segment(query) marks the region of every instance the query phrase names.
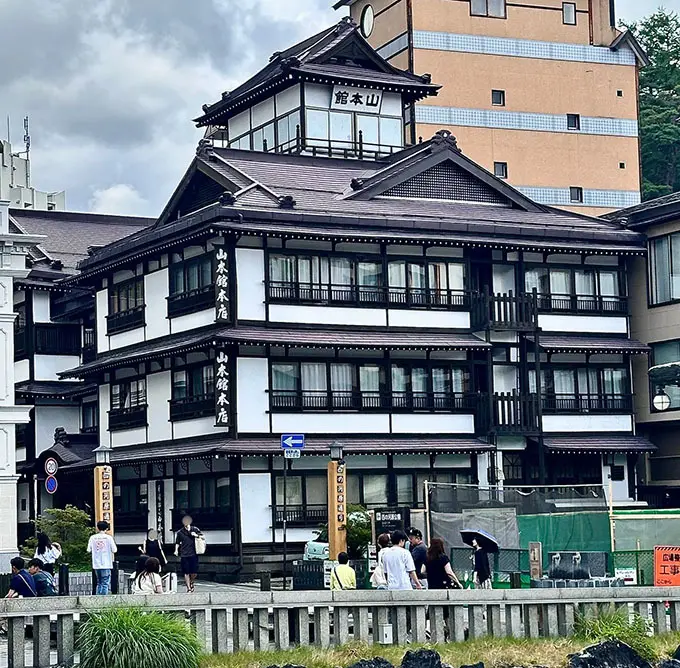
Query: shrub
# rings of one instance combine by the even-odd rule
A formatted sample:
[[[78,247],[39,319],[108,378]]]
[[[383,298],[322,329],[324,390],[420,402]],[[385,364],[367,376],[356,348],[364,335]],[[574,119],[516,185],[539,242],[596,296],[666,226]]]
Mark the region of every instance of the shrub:
[[[201,648],[194,629],[182,618],[177,615],[146,610],[142,608],[127,608],[117,607],[89,614],[78,631],[77,648],[80,652],[80,664],[81,668],[172,668],[198,668]]]
[[[366,554],[367,547],[371,540],[371,522],[370,517],[365,508],[359,505],[349,505],[347,511],[348,511],[347,522],[347,533],[348,553],[351,559],[357,559],[363,558]]]
[[[612,607],[607,610],[602,610],[596,615],[578,615],[575,621],[574,633],[577,637],[591,643],[596,643],[608,640],[618,640],[628,645],[644,659],[651,662],[656,661],[658,657],[649,634],[650,628],[648,621],[637,614],[630,615],[627,609],[616,610]]]
[[[46,533],[53,542],[60,543],[63,551],[61,561],[70,564],[71,572],[90,570],[91,566],[90,558],[87,552],[87,545],[89,538],[94,532],[90,516],[85,512],[69,504],[65,509],[47,509],[35,522],[36,530]],[[29,558],[33,558],[37,542],[36,538],[31,538],[21,547],[22,555]]]

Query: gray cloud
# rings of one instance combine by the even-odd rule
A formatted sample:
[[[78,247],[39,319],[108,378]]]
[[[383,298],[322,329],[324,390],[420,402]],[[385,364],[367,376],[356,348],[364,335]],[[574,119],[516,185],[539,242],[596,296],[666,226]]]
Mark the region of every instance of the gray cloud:
[[[217,101],[222,91],[231,89],[266,63],[269,55],[339,20],[340,14],[331,10],[332,0],[55,0],[0,0],[3,52],[0,73],[0,117],[11,114],[15,150],[21,149],[22,116],[30,114],[33,145],[33,182],[39,189],[67,191],[68,208],[154,215],[160,211],[188,165],[201,133],[191,123],[203,103]],[[617,0],[619,16],[631,21],[654,10],[658,3],[650,0]],[[680,10],[680,0],[666,0],[665,6]]]

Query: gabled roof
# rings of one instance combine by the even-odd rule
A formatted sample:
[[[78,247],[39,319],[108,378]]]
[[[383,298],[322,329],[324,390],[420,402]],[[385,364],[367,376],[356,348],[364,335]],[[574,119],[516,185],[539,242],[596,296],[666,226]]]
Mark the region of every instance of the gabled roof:
[[[645,201],[637,205],[609,213],[602,216],[603,219],[615,221],[633,229],[643,229],[652,225],[680,219],[680,192],[676,192],[650,200]]]
[[[273,54],[268,65],[233,91],[224,93],[221,100],[211,105],[203,105],[204,114],[194,120],[199,127],[210,125],[224,125],[226,117],[232,115],[245,105],[252,105],[261,97],[269,96],[297,81],[335,82],[360,85],[365,87],[401,91],[409,101],[414,101],[429,95],[435,95],[440,87],[432,84],[429,75],[418,76],[394,67],[379,55],[361,35],[358,27],[350,17],[344,17],[339,23],[283,51]]]
[[[628,46],[634,54],[638,62],[641,66],[648,66],[651,62],[646,52],[634,35],[630,30],[626,29],[617,36],[610,46],[611,49],[615,51],[624,46]]]

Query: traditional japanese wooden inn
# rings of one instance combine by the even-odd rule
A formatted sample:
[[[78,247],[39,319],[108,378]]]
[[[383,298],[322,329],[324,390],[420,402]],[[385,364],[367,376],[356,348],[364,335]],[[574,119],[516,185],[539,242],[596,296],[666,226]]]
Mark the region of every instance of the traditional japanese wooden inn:
[[[430,78],[397,70],[371,49],[352,21],[346,20],[273,57],[263,70],[204,110],[196,122],[207,131],[191,164],[156,224],[91,253],[69,285],[94,290],[96,357],[62,371],[61,377],[98,385],[98,444],[110,449],[115,478],[116,538],[132,551],[148,527],[157,527],[168,541],[187,511],[208,538],[205,572],[239,571],[281,558],[283,514],[281,434],[306,434],[303,457],[286,462],[288,540],[300,547],[327,516],[326,468],[331,444],[342,443],[347,469],[347,501],[370,507],[423,507],[424,480],[465,484],[595,484],[611,489],[615,504],[635,504],[637,459],[655,446],[634,434],[630,359],[648,348],[629,337],[626,267],[629,258],[646,253],[643,236],[621,225],[539,205],[468,159],[448,131],[405,147],[410,104],[438,92]],[[64,488],[89,490],[94,456],[61,458]]]

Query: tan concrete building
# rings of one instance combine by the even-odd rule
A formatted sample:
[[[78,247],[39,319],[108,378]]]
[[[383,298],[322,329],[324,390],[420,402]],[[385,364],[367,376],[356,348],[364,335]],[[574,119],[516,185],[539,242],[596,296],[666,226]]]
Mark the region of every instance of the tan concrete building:
[[[437,97],[423,100],[412,108],[406,143],[430,137],[442,127],[451,130],[466,155],[539,202],[595,215],[640,203],[640,171],[638,129],[638,69],[647,58],[632,36],[615,29],[614,0],[390,0],[340,0],[335,7],[349,6],[351,14],[372,46],[394,66],[418,73],[431,73],[433,81],[444,86]]]

